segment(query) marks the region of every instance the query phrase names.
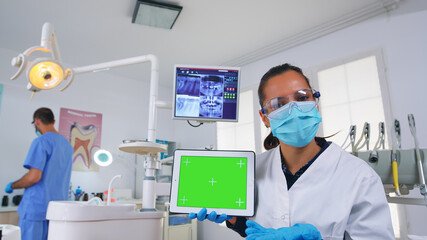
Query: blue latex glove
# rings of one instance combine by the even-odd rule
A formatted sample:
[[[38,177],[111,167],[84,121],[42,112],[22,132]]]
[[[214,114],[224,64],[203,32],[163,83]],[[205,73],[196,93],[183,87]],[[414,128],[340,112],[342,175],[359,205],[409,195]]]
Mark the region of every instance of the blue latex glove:
[[[225,214],[222,214],[218,216],[216,212],[214,211],[212,211],[208,216],[207,213],[207,209],[205,208],[203,208],[196,214],[192,212],[187,216],[191,219],[195,219],[197,217],[198,220],[201,221],[205,220],[206,218],[211,221],[217,223],[221,223],[227,220],[233,219],[232,218],[232,217]]]
[[[6,186],[5,191],[5,192],[9,194],[13,192],[14,189],[10,186],[15,182],[11,182]]]
[[[319,231],[311,224],[302,224],[298,223],[291,227],[285,227],[277,229],[269,228],[265,228],[260,225],[254,221],[248,220],[246,224],[248,228],[244,231],[247,235],[246,239],[249,240],[321,240],[321,236]]]

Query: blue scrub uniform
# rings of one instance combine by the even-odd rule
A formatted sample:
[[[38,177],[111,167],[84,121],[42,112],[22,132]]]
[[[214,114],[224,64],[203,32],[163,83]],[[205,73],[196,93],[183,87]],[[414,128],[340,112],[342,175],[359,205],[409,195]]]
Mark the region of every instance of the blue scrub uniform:
[[[61,135],[53,132],[47,132],[47,133],[35,139],[32,143],[25,161],[24,166],[26,169],[35,168],[42,171],[42,176],[39,182],[25,189],[23,197],[18,208],[18,212],[20,219],[19,224],[21,231],[22,240],[36,240],[47,239],[48,223],[46,219],[46,214],[49,201],[59,201],[68,199],[68,192],[71,174],[72,163],[72,159],[74,151],[69,141]]]

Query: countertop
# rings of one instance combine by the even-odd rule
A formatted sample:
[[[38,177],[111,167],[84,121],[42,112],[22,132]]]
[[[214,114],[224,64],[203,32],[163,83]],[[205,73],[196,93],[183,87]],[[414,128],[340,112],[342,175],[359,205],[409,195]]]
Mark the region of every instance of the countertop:
[[[3,212],[16,212],[18,208],[18,206],[8,206],[6,207],[0,207],[0,213]]]
[[[130,199],[128,200],[120,200],[116,201],[117,203],[128,204],[142,204],[142,199]],[[16,212],[18,208],[18,206],[12,206],[8,205],[10,206],[4,207],[0,206],[0,213],[5,212]]]
[[[121,200],[117,200],[116,203],[129,204],[142,204],[142,199],[119,199]]]

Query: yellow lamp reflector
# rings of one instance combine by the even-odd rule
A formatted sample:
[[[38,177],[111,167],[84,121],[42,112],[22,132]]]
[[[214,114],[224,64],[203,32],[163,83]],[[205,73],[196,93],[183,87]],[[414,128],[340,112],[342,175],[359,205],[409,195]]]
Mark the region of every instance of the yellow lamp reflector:
[[[31,84],[40,89],[44,90],[53,88],[60,84],[63,79],[63,71],[62,67],[58,64],[52,61],[44,61],[34,64],[30,71],[28,77]]]

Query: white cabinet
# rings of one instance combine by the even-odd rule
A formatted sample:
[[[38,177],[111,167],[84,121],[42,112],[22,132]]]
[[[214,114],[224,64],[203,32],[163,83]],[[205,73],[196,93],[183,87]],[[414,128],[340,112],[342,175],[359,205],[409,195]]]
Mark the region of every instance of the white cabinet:
[[[0,210],[0,224],[5,224],[18,225],[19,219],[19,217],[16,211],[17,209],[17,207],[1,207]]]
[[[179,214],[169,215],[168,210],[164,222],[164,229],[163,240],[197,240],[197,219],[190,220],[187,218],[188,214]]]

